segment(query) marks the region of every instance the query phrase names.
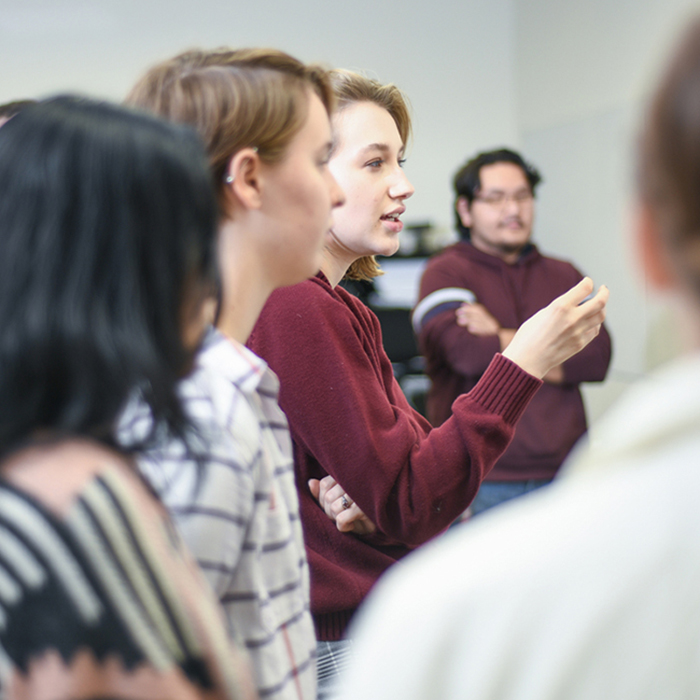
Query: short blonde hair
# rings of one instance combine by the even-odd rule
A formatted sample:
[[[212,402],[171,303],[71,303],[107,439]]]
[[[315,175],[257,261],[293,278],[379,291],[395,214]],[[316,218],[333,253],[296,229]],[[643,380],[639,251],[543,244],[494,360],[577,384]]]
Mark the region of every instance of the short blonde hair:
[[[340,112],[349,105],[360,102],[371,102],[387,110],[395,122],[401,139],[404,145],[408,143],[412,131],[410,111],[407,98],[399,88],[393,84],[383,84],[362,74],[353,71],[337,69],[330,72],[332,86],[337,102],[336,113]],[[370,280],[383,274],[375,256],[365,256],[353,262],[347,271],[345,277],[356,280]]]
[[[282,158],[288,145],[304,124],[308,111],[308,89],[318,95],[330,116],[335,102],[327,70],[317,65],[306,65],[286,53],[273,49],[233,49],[222,48],[213,51],[191,50],[152,67],[134,86],[125,100],[126,104],[154,113],[168,120],[187,124],[195,128],[203,140],[208,154],[222,216],[227,214],[225,178],[229,161],[236,152],[245,147],[256,147],[261,158],[267,162],[277,162]]]

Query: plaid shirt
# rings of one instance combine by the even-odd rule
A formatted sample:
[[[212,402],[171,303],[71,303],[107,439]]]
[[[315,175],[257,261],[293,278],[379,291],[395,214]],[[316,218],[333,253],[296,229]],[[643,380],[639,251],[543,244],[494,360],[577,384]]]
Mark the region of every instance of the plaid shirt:
[[[200,436],[192,442],[197,448],[199,464],[192,459],[182,441],[172,440],[140,456],[138,465],[167,506],[188,545],[225,608],[231,635],[250,651],[260,698],[276,700],[314,700],[316,691],[315,636],[309,609],[309,577],[300,519],[288,422],[277,401],[280,382],[264,361],[241,345],[211,328],[197,358],[192,374],[181,382],[180,392],[186,411],[196,425]],[[150,425],[150,414],[143,404],[129,408],[122,423],[121,439],[139,438]]]

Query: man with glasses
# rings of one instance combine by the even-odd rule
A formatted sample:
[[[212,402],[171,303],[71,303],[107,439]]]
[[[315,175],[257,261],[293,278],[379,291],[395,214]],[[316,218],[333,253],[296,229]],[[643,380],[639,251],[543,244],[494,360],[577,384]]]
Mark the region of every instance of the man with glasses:
[[[412,318],[432,383],[427,403],[428,417],[435,427],[450,417],[452,401],[475,385],[493,357],[509,344],[520,324],[582,279],[581,273],[569,263],[543,256],[531,242],[535,190],[541,178],[537,170],[514,151],[502,149],[479,154],[464,165],[454,177],[456,226],[461,240],[432,258],[422,277],[419,302]],[[611,347],[608,331],[602,326],[599,336],[577,355],[551,370],[544,378],[545,383],[523,414],[512,443],[483,483],[470,509],[472,515],[549,483],[573,446],[586,430],[586,420],[579,385],[583,381],[603,381],[610,361]]]

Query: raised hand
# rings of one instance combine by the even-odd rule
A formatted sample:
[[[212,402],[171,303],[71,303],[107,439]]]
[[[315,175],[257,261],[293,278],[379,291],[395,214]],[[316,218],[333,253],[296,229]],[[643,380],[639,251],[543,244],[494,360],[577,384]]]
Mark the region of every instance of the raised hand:
[[[550,369],[560,364],[581,350],[596,337],[605,318],[605,310],[610,291],[603,285],[591,299],[584,301],[593,291],[593,281],[586,277],[574,287],[528,319],[517,331],[503,354],[529,373],[539,378],[544,377]]]

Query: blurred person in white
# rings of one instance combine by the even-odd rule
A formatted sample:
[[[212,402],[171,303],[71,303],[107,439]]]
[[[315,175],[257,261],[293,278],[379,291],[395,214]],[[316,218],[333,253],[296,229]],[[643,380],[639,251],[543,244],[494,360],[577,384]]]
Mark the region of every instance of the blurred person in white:
[[[485,515],[471,527],[453,533],[400,563],[381,581],[360,614],[354,631],[356,655],[343,681],[340,698],[514,700],[675,699],[700,697],[700,519],[697,502],[700,488],[700,150],[700,19],[696,19],[682,40],[657,89],[647,115],[639,145],[638,205],[635,234],[641,266],[650,286],[678,300],[679,322],[688,331],[693,350],[635,387],[593,431],[589,445],[578,450],[549,490],[528,496]]]

